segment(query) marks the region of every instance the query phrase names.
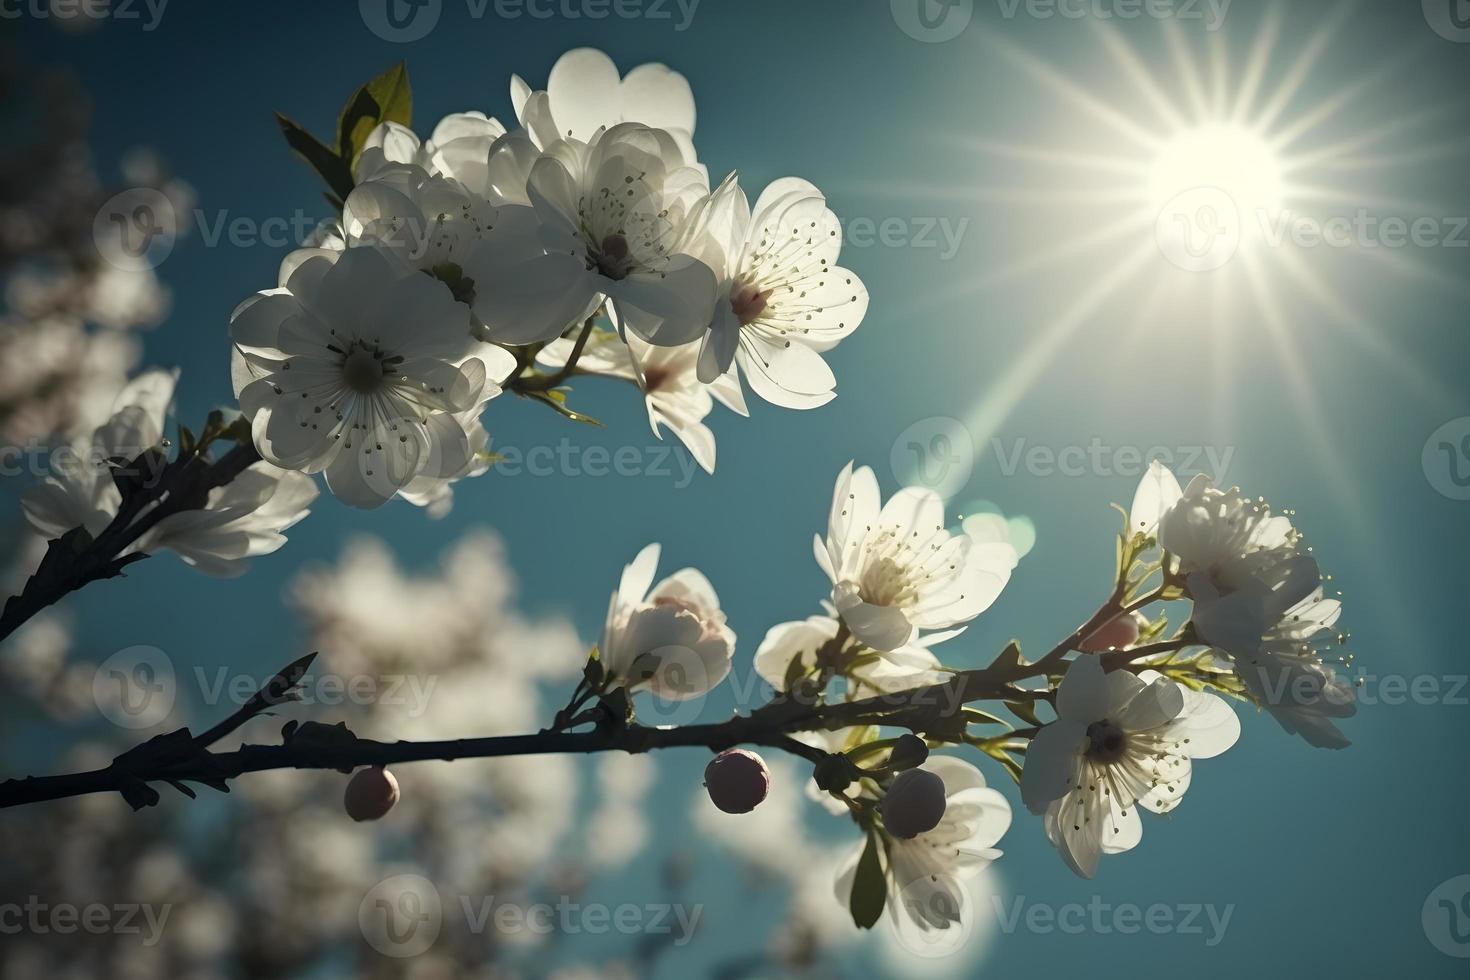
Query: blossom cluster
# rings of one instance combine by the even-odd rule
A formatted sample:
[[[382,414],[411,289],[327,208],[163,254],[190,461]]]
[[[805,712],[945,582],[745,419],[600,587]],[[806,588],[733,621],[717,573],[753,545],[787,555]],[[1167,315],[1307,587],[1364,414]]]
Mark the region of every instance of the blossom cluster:
[[[841,228],[818,188],[797,177],[774,181],[751,203],[734,173],[715,183],[694,149],[695,105],[686,79],[661,64],[641,65],[622,77],[604,53],[579,48],[558,59],[543,90],[513,76],[514,128],[475,110],[448,115],[425,140],[400,121],[388,118],[369,133],[355,159],[340,219],[283,261],[276,286],[244,301],[230,319],[236,392],[262,457],[283,468],[324,475],[333,495],[356,507],[374,507],[396,497],[442,510],[456,481],[484,472],[491,457],[481,415],[488,401],[527,378],[543,394],[573,372],[623,378],[638,384],[655,432],[670,428],[708,471],[715,467],[715,439],[704,422],[716,400],[745,415],[744,385],[773,404],[800,409],[818,407],[835,397],[835,378],[822,356],[859,326],[868,302],[861,281],[838,263]]]
[[[1352,689],[1338,678],[1323,649],[1339,611],[1289,517],[1200,478],[1182,490],[1170,471],[1155,463],[1138,489],[1121,542],[1117,590],[1091,626],[1038,665],[1027,664],[1015,647],[996,662],[1044,686],[1010,685],[1015,724],[977,709],[962,708],[958,724],[870,723],[794,735],[823,758],[846,760],[844,777],[820,762],[808,792],[836,815],[853,818],[863,842],[835,868],[837,896],[859,925],[870,926],[884,907],[906,949],[930,948],[967,928],[973,912],[968,882],[1001,854],[995,847],[1012,824],[1011,806],[970,761],[935,750],[975,746],[1015,776],[1021,797],[1069,868],[1087,879],[1098,873],[1101,856],[1127,852],[1142,841],[1140,810],[1163,814],[1176,809],[1191,781],[1193,761],[1221,755],[1239,739],[1240,723],[1227,698],[1255,703],[1315,746],[1347,745],[1333,721],[1353,714]],[[875,698],[894,707],[955,675],[934,652],[998,599],[1019,559],[992,521],[963,521],[949,529],[941,500],[932,490],[908,487],[884,502],[871,469],[849,465],[838,475],[825,534],[816,536],[814,557],[831,584],[822,615],[772,627],[755,653],[754,668],[781,696],[834,705]],[[600,691],[684,699],[704,695],[730,673],[735,643],[713,589],[699,572],[686,568],[653,587],[658,546],[649,546],[626,570],[611,603],[600,651]],[[705,787],[717,810],[743,815],[758,808],[785,771],[770,771],[754,753],[731,749],[706,770]],[[1152,603],[1190,602],[1186,624],[1166,639],[1167,619],[1144,612]],[[1000,733],[971,733],[971,725],[1000,727]],[[1041,706],[1050,706],[1055,720],[1041,721]]]

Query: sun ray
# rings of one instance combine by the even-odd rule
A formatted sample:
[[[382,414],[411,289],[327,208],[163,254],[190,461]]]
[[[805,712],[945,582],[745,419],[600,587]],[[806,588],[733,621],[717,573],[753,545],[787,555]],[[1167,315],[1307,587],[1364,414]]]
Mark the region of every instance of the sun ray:
[[[1237,125],[1245,125],[1279,36],[1282,23],[1282,13],[1279,5],[1273,3],[1265,13],[1250,54],[1231,114],[1231,121]]]
[[[1088,113],[1090,117],[1106,123],[1120,134],[1151,150],[1159,144],[1159,138],[1137,123],[1088,91],[1050,65],[1011,42],[990,33],[980,35],[1001,55],[1041,83]]]
[[[1309,39],[1284,77],[1276,86],[1270,102],[1252,120],[1252,125],[1263,132],[1272,127],[1308,77],[1352,13],[1359,5],[1358,0],[1340,3],[1327,20]]]
[[[1359,78],[1313,108],[1307,111],[1272,136],[1273,146],[1278,152],[1282,152],[1313,130],[1334,117],[1347,106],[1368,92],[1377,88],[1400,71],[1415,63],[1426,42],[1422,42],[1417,47],[1407,49],[1387,61],[1376,70]]]
[[[1033,390],[1033,385],[1067,342],[1106,302],[1158,254],[1155,244],[1150,242],[1137,249],[1108,272],[1097,278],[1075,303],[1039,332],[1028,346],[1012,359],[1002,377],[995,383],[969,415],[968,425],[977,445],[989,442],[1022,399]]]
[[[1333,292],[1299,255],[1288,253],[1278,258],[1279,265],[1308,299],[1346,330],[1346,335],[1404,380],[1408,390],[1420,396],[1427,405],[1447,411],[1454,405],[1454,398],[1444,385],[1411,359],[1406,357],[1383,337],[1378,329]]]
[[[984,153],[1019,160],[1114,173],[1120,176],[1138,177],[1146,173],[1146,166],[1141,158],[1079,153],[1051,147],[1006,143],[974,138],[965,138],[960,141],[965,147]]]
[[[1307,441],[1321,470],[1329,478],[1325,481],[1340,505],[1360,526],[1367,522],[1367,511],[1356,481],[1345,463],[1345,453],[1336,444],[1312,385],[1313,376],[1303,362],[1279,301],[1256,254],[1247,252],[1242,258],[1246,277],[1251,287],[1262,322],[1267,329],[1287,375],[1294,403],[1311,437]]]
[[[990,272],[975,283],[978,289],[990,288],[1002,282],[1020,278],[1057,263],[1100,247],[1118,242],[1132,235],[1153,228],[1157,215],[1150,209],[1145,208],[1133,213],[1118,221],[1101,227],[1086,235],[1064,240],[1049,248],[1025,255],[1015,261]]]
[[[1181,80],[1195,115],[1194,123],[1211,116],[1202,81],[1196,69],[1193,54],[1176,19],[1167,19],[1163,22],[1166,42],[1173,60],[1176,73]]]
[[[1151,103],[1167,128],[1173,130],[1185,128],[1187,123],[1184,117],[1163,92],[1163,88],[1149,71],[1118,29],[1106,20],[1095,19],[1096,30],[1103,43],[1124,73],[1133,83],[1136,90]]]

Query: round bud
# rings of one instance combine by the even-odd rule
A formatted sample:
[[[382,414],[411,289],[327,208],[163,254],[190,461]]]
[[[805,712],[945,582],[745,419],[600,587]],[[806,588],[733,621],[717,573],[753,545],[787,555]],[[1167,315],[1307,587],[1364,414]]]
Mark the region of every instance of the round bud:
[[[1093,653],[1100,653],[1115,649],[1125,649],[1135,643],[1140,635],[1140,625],[1137,618],[1131,613],[1124,613],[1109,621],[1085,639],[1080,645],[1081,651]]]
[[[705,769],[704,783],[712,803],[723,812],[737,814],[750,812],[766,798],[770,783],[769,771],[759,755],[743,749],[729,749],[716,756]]]
[[[929,751],[927,745],[923,739],[911,733],[906,733],[898,737],[889,757],[888,764],[890,769],[902,771],[915,768],[922,765],[928,758]]]
[[[924,769],[909,769],[895,777],[880,805],[884,825],[891,836],[902,839],[910,839],[936,828],[944,816],[946,806],[945,782],[937,775]]]
[[[351,777],[344,794],[344,804],[347,814],[357,822],[376,820],[387,814],[399,799],[400,793],[397,781],[391,772],[380,766],[372,766],[358,771]]]

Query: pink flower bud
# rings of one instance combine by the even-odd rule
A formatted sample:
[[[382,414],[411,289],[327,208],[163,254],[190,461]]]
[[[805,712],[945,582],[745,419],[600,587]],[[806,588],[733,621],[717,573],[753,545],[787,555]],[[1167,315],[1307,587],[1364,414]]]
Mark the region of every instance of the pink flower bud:
[[[759,755],[743,749],[729,749],[716,756],[705,769],[704,783],[711,800],[721,811],[734,814],[750,812],[767,797],[770,781],[768,768]]]
[[[1115,649],[1124,649],[1135,643],[1140,635],[1140,624],[1134,614],[1124,613],[1105,624],[1084,640],[1080,645],[1081,651],[1093,653],[1100,653]]]
[[[879,807],[886,828],[891,837],[910,839],[936,828],[944,816],[946,805],[946,794],[944,782],[938,775],[923,769],[909,769],[895,777]]]
[[[380,766],[372,766],[358,771],[351,777],[344,794],[344,804],[347,814],[357,822],[376,820],[387,814],[399,799],[400,793],[397,781],[391,772]]]

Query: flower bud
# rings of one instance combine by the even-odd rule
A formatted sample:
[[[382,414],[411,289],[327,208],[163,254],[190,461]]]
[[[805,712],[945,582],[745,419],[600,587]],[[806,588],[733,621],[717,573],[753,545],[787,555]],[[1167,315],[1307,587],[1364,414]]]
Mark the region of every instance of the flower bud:
[[[915,768],[922,765],[928,758],[929,750],[924,740],[911,733],[905,733],[898,738],[889,756],[888,767],[894,770],[901,771]]]
[[[1135,643],[1140,635],[1140,623],[1133,613],[1124,613],[1109,621],[1085,639],[1079,646],[1083,652],[1100,653],[1115,649],[1124,649]]]
[[[713,804],[723,812],[735,814],[750,812],[765,799],[769,789],[769,772],[760,755],[741,749],[729,749],[716,756],[705,769],[704,784]]]
[[[373,766],[360,770],[351,777],[344,794],[344,804],[347,814],[357,822],[376,820],[387,814],[399,799],[400,793],[397,781],[391,772],[380,766]]]
[[[891,837],[910,839],[936,828],[944,816],[946,805],[945,782],[937,775],[924,769],[909,769],[895,777],[879,807],[886,828]]]

